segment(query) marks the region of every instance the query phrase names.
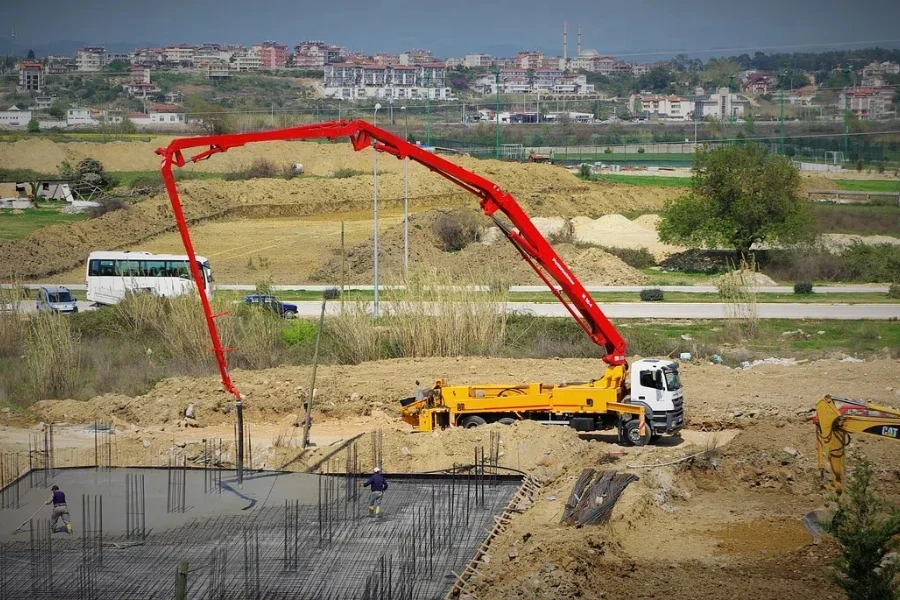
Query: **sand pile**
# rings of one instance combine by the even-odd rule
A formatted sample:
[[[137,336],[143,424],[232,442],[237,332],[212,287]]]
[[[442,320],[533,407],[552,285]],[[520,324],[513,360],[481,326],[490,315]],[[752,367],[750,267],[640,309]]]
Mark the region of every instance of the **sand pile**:
[[[453,211],[431,211],[410,217],[410,268],[438,268],[449,277],[464,283],[483,283],[499,278],[511,284],[537,285],[541,281],[514,247],[504,238],[488,243],[473,242],[459,252],[443,252],[433,225],[444,215]],[[557,244],[555,249],[585,285],[635,285],[644,283],[649,280],[644,274],[598,248],[583,250],[568,244]],[[403,270],[403,224],[398,224],[379,237],[379,275],[386,277],[385,282],[400,281]],[[374,261],[374,243],[370,240],[348,249],[345,265],[348,270],[348,281],[352,284],[366,284],[372,282]],[[341,256],[336,256],[310,275],[313,281],[340,282]],[[563,225],[565,220],[558,218],[541,222],[541,226]],[[491,222],[482,216],[483,223]]]
[[[763,273],[751,271],[744,271],[736,270],[717,278],[718,283],[728,278],[732,279],[736,282],[739,282],[752,287],[767,286],[778,286],[777,282]]]
[[[619,214],[611,214],[595,219],[583,216],[576,217],[571,220],[575,242],[609,247],[630,248],[645,248],[658,258],[663,258],[683,248],[661,243],[656,228],[659,221],[659,215],[644,215],[633,221]]]

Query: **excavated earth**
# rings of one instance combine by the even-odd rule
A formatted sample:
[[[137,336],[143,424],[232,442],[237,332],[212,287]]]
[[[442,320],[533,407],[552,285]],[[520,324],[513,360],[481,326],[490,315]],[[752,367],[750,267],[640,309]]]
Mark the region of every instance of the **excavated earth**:
[[[398,398],[410,395],[416,381],[442,377],[453,383],[573,380],[597,375],[601,365],[595,360],[522,360],[462,357],[457,359],[396,360],[319,368],[312,433],[318,447],[305,453],[298,448],[299,430],[293,426],[299,406],[307,397],[308,367],[232,372],[236,385],[246,396],[245,411],[253,436],[252,450],[256,467],[303,469],[331,456],[337,442],[359,435],[360,468],[371,467],[370,431],[382,430],[385,471],[429,471],[471,461],[476,446],[487,446],[491,429],[501,434],[500,465],[532,473],[542,485],[534,503],[527,506],[493,542],[469,587],[472,599],[535,598],[632,598],[717,599],[842,598],[826,574],[837,551],[828,537],[815,541],[802,524],[804,514],[826,505],[831,494],[817,474],[812,406],[826,392],[900,407],[899,361],[882,359],[859,363],[830,359],[792,365],[763,364],[746,370],[696,363],[682,364],[689,427],[680,438],[664,437],[658,444],[644,448],[622,447],[608,434],[579,437],[573,430],[526,423],[418,434],[398,420]],[[166,464],[171,452],[184,452],[189,460],[201,455],[204,439],[233,438],[231,403],[216,377],[166,379],[140,398],[108,395],[85,402],[62,400],[38,402],[26,413],[0,414],[0,450],[22,452],[37,421],[56,422],[57,461],[93,450],[93,437],[84,427],[97,419],[113,419],[118,461],[134,464]],[[587,467],[631,472],[639,477],[620,497],[609,524],[575,529],[558,523],[576,477]],[[900,501],[900,444],[854,435],[851,454],[864,456],[875,464],[877,488],[888,497]],[[197,420],[184,420],[183,411],[193,403]]]

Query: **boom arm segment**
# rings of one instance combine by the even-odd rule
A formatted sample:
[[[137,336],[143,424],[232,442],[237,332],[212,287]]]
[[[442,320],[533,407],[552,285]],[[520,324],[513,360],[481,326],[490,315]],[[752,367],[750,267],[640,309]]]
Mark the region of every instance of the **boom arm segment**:
[[[843,490],[846,472],[845,449],[849,442],[849,433],[861,433],[890,438],[900,441],[900,410],[867,402],[863,403],[837,397],[826,396],[817,403],[816,410],[817,456],[819,469],[824,473],[826,467],[832,471],[835,489],[839,495]]]
[[[424,166],[478,197],[482,211],[493,219],[521,254],[594,342],[604,347],[606,352],[602,358],[609,365],[625,364],[626,343],[584,287],[535,226],[513,197],[495,184],[457,165],[365,121],[355,120],[330,122],[269,131],[205,136],[175,139],[166,147],[155,151],[162,156],[161,172],[173,209],[181,237],[191,261],[191,271],[199,290],[203,291],[203,283],[196,260],[171,167],[207,159],[214,154],[255,142],[296,140],[350,138],[353,148],[358,151],[371,146],[377,151],[389,153],[400,159],[408,158]],[[214,320],[206,295],[200,293],[223,382],[228,391],[239,397],[230,380]],[[186,159],[183,150],[200,147],[207,149]],[[495,216],[498,211],[505,215],[513,225],[509,228]]]

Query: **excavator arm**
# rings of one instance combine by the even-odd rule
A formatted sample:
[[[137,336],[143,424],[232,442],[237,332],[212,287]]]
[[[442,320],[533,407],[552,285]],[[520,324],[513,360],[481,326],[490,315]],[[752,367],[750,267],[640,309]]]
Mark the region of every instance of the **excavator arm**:
[[[179,138],[155,152],[162,156],[161,173],[170,199],[180,235],[190,260],[192,276],[201,293],[204,286],[171,168],[207,159],[215,154],[251,143],[273,141],[349,138],[356,152],[370,147],[402,159],[407,158],[420,164],[478,197],[482,211],[492,219],[594,342],[606,348],[602,359],[611,366],[624,366],[626,345],[624,340],[574,274],[555,251],[512,196],[490,181],[420,147],[362,120],[336,121],[269,131]],[[224,387],[231,393],[240,398],[229,377],[225,356],[215,324],[215,318],[206,295],[200,294]],[[187,158],[184,151],[193,148],[205,149]],[[506,216],[512,225],[508,225],[497,217],[498,211]]]
[[[867,402],[863,403],[837,397],[826,396],[817,402],[815,419],[817,439],[817,456],[819,469],[824,474],[826,468],[832,472],[834,488],[839,495],[843,490],[846,473],[845,455],[850,433],[861,433],[890,438],[900,442],[900,410]]]

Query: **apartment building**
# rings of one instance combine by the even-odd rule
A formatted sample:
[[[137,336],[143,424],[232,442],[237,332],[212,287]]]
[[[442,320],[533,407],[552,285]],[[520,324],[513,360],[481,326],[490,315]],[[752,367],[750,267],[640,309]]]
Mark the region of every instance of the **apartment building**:
[[[189,65],[193,64],[194,57],[197,47],[189,44],[182,44],[175,46],[165,47],[163,55],[166,62]]]
[[[409,66],[429,64],[435,63],[436,60],[431,51],[425,50],[413,50],[413,51],[399,54],[399,64],[402,66]]]
[[[417,65],[382,65],[372,64],[338,63],[325,65],[324,92],[326,97],[354,100],[370,98],[417,99],[447,99],[453,97],[450,88],[446,86],[446,68],[443,62]]]
[[[695,100],[694,105],[694,115],[699,119],[707,117],[711,117],[718,120],[725,120],[738,118],[742,118],[749,107],[749,103],[743,98],[737,94],[733,93],[727,88],[719,88],[707,97],[701,97]]]
[[[630,109],[633,114],[672,120],[688,120],[692,118],[695,108],[694,100],[673,95],[669,96],[645,95],[631,95],[630,100]]]
[[[270,70],[284,69],[287,65],[288,51],[287,46],[271,41],[267,41],[260,44],[256,44],[252,46],[251,51],[259,56],[260,68]]]
[[[38,61],[21,61],[18,67],[18,91],[23,92],[40,92],[44,84],[44,68],[42,63]]]
[[[467,54],[463,59],[463,66],[470,68],[487,68],[492,66],[494,60],[492,56],[487,54]]]
[[[294,55],[293,64],[295,68],[308,69],[316,69],[324,67],[326,64],[343,62],[346,56],[346,49],[340,46],[326,44],[322,41],[304,41],[294,47]]]
[[[77,50],[76,57],[76,70],[84,72],[95,72],[100,71],[105,64],[106,51],[104,47],[85,47]]]
[[[766,73],[750,73],[742,86],[742,91],[746,93],[763,94],[768,94],[769,90],[772,85],[771,77]]]
[[[161,89],[151,82],[151,70],[149,66],[144,64],[135,63],[131,65],[130,82],[123,85],[123,89],[132,96],[146,98],[148,95],[158,93]]]
[[[839,100],[839,109],[844,110],[848,109],[861,119],[877,119],[886,117],[890,114],[889,109],[894,91],[891,87],[881,87],[879,88],[862,88],[846,89],[842,91]]]
[[[248,50],[245,48],[239,48],[234,51],[229,62],[233,71],[242,72],[256,71],[262,69],[262,60],[260,55],[253,50]]]

